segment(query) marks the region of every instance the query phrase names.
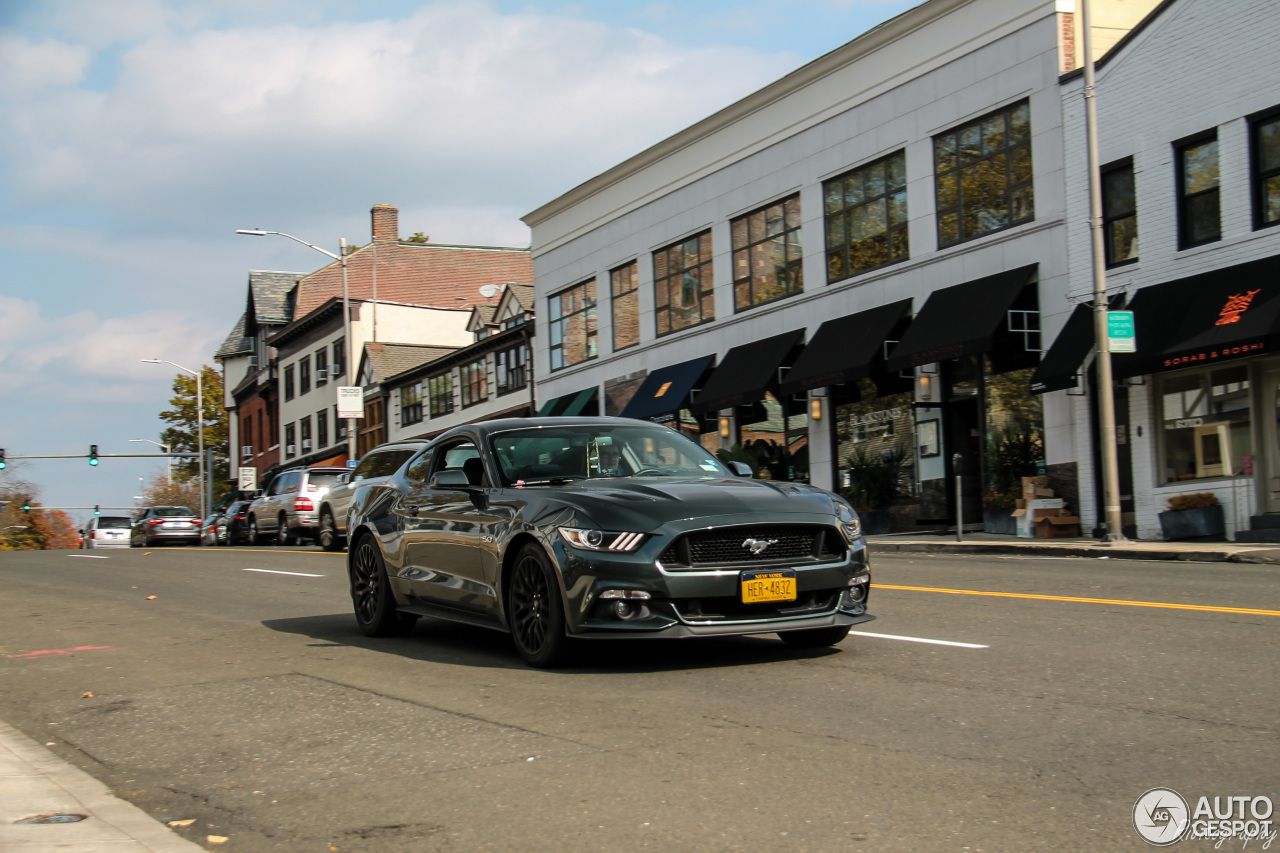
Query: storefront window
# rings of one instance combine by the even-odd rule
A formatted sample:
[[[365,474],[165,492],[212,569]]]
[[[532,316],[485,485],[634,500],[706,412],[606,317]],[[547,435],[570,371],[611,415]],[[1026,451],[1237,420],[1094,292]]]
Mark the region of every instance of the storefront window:
[[[916,450],[910,392],[880,395],[872,380],[862,380],[856,384],[856,402],[839,402],[834,407],[837,490],[861,511],[883,510],[896,500],[916,496]]]
[[[768,392],[763,400],[749,407],[739,407],[737,419],[740,451],[749,455],[759,478],[808,482],[809,477],[808,416],[803,404],[792,402],[784,414],[784,405]]]
[[[1162,425],[1161,482],[1169,483],[1234,475],[1252,468],[1253,454],[1247,366],[1242,365],[1216,370],[1177,374],[1163,377],[1160,382],[1161,421]]]
[[[1030,392],[1030,381],[1034,367],[992,374],[990,359],[983,358],[984,366],[983,386],[985,399],[986,443],[984,450],[984,507],[991,509],[1012,509],[1021,495],[1021,477],[1041,474],[1045,456],[1043,436],[1043,396]]]

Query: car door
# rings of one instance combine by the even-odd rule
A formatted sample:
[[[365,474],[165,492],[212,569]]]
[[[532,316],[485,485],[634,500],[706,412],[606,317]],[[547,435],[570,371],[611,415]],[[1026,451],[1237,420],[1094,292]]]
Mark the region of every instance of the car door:
[[[419,602],[496,615],[497,596],[492,569],[486,567],[482,546],[493,540],[488,528],[493,520],[487,510],[487,490],[482,476],[474,487],[441,485],[436,478],[443,471],[467,471],[469,460],[477,460],[480,454],[476,444],[470,439],[459,439],[438,447],[426,463],[411,469],[410,487],[397,498],[395,509],[403,527],[403,576],[408,582],[410,596]],[[475,471],[478,463],[471,461],[469,470]]]

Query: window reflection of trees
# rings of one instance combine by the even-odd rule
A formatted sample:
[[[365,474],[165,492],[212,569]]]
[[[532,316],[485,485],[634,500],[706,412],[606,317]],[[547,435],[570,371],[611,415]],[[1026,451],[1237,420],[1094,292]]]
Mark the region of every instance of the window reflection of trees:
[[[824,193],[828,281],[834,281],[908,257],[906,173],[904,152],[899,152],[823,183]]]
[[[711,233],[707,231],[657,251],[653,256],[654,267],[655,309],[658,336],[664,335],[714,319]]]
[[[935,172],[939,244],[945,246],[969,240],[1034,218],[1029,103],[1025,101],[935,138]]]

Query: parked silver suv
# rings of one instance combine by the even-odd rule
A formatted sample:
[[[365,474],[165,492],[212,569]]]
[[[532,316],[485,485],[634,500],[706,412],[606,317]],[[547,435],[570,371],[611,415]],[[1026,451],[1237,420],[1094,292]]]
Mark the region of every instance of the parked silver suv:
[[[261,544],[272,541],[281,545],[291,544],[302,538],[315,539],[318,526],[318,506],[329,488],[347,473],[347,469],[335,467],[289,468],[277,474],[260,496],[248,508],[248,526],[250,543]]]
[[[345,544],[347,532],[347,518],[352,497],[359,486],[383,482],[396,472],[411,457],[428,444],[425,440],[410,440],[380,445],[367,453],[357,466],[330,488],[320,503],[319,516],[318,542],[323,549],[332,551],[341,549]]]

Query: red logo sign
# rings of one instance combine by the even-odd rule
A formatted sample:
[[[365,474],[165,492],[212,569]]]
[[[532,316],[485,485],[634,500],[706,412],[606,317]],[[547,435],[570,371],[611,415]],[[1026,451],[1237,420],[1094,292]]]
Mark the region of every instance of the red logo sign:
[[[1226,304],[1220,313],[1220,317],[1214,325],[1225,325],[1238,322],[1242,314],[1248,310],[1253,299],[1261,289],[1255,289],[1244,293],[1229,296]]]

